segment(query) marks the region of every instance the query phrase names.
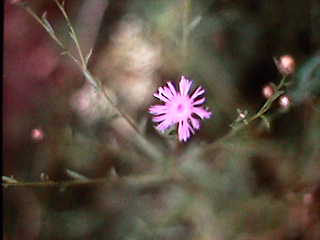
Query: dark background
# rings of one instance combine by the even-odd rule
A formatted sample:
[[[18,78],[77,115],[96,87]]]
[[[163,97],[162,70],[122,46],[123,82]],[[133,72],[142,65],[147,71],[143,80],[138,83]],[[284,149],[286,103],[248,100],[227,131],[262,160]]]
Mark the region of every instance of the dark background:
[[[87,53],[93,48],[89,69],[111,95],[121,109],[131,116],[150,142],[167,156],[167,164],[185,177],[183,183],[167,182],[135,187],[117,180],[106,180],[105,184],[82,185],[62,189],[58,187],[4,187],[4,239],[237,239],[258,239],[313,240],[320,239],[320,154],[319,150],[320,130],[319,96],[320,92],[319,48],[320,44],[320,1],[278,0],[261,1],[251,0],[191,0],[188,10],[183,0],[112,0],[66,0],[65,7],[78,34],[83,51]],[[120,118],[114,117],[112,107],[93,91],[75,64],[66,56],[60,54],[61,50],[35,20],[13,1],[4,1],[4,41],[3,90],[4,95],[3,176],[13,176],[17,181],[28,182],[41,181],[41,176],[49,176],[50,180],[61,181],[71,180],[65,169],[70,169],[90,178],[109,177],[112,171],[120,178],[160,173],[161,166],[151,161],[144,150],[148,145],[137,147],[135,135]],[[207,105],[214,115],[211,119],[204,121],[200,130],[186,143],[177,143],[174,136],[162,136],[154,130],[147,108],[156,101],[151,94],[167,81],[178,82],[182,73],[206,88]],[[285,94],[290,98],[290,106],[285,110],[276,100],[268,115],[271,125],[269,130],[258,120],[227,142],[217,145],[201,156],[197,153],[209,144],[220,139],[230,131],[230,125],[237,117],[236,109],[247,110],[252,116],[266,100],[261,89],[271,82],[277,84],[282,78],[273,60],[288,54],[295,60],[295,72],[287,78],[290,83]],[[66,29],[66,24],[53,1],[26,1],[39,16],[47,10],[47,17],[61,39],[71,50],[75,50]],[[193,26],[183,50],[183,15],[188,11],[187,24]]]

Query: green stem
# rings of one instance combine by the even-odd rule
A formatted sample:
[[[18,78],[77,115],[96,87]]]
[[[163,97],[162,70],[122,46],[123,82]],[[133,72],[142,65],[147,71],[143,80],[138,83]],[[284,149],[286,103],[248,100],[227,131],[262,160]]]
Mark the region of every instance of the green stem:
[[[81,61],[83,68],[86,68],[86,62],[80,46],[78,38],[76,33],[66,12],[64,6],[60,4],[58,0],[54,0],[56,4],[60,10],[64,17],[66,21],[68,27],[70,31],[71,37],[75,44]]]
[[[80,59],[80,61],[71,53],[59,39],[55,34],[55,32],[46,25],[43,21],[26,3],[22,4],[18,4],[22,7],[47,31],[52,39],[62,48],[63,52],[71,58],[80,68],[86,80],[98,90],[103,96],[107,103],[111,105],[116,112],[123,118],[136,133],[141,142],[145,144],[139,144],[139,148],[143,148],[144,152],[145,152],[155,160],[162,161],[163,159],[161,152],[159,152],[155,146],[148,141],[140,131],[139,129],[127,114],[124,113],[116,104],[103,88],[100,82],[92,76],[87,67],[87,63],[82,52],[77,35],[65,10],[63,5],[58,0],[54,0],[58,7],[62,13],[67,23],[70,33],[71,37],[75,43]]]
[[[26,11],[28,13],[46,30],[49,35],[57,44],[62,50],[62,52],[69,56],[76,64],[80,66],[80,63],[76,58],[64,45],[57,37],[53,31],[47,27],[47,26],[38,15],[37,16],[34,12],[28,5],[24,4],[25,5],[21,5]]]
[[[276,92],[269,98],[267,100],[262,107],[258,110],[256,114],[255,114],[251,117],[247,119],[243,119],[246,121],[235,125],[229,133],[223,137],[216,141],[208,145],[205,149],[208,150],[215,146],[216,146],[233,136],[240,130],[244,128],[248,125],[255,120],[259,118],[268,111],[269,111],[274,101],[276,101],[285,91],[280,89],[284,88],[283,87],[285,83],[286,79],[285,75],[281,80],[279,84],[275,87]]]
[[[8,182],[4,181],[4,176],[2,177],[3,181],[2,186],[6,188],[9,187],[36,187],[34,188],[43,187],[56,187],[61,189],[65,189],[69,187],[84,186],[88,185],[107,184],[123,184],[128,185],[133,187],[142,188],[149,186],[157,185],[172,182],[176,182],[180,180],[168,176],[148,175],[142,175],[144,176],[132,177],[126,177],[111,179],[113,178],[100,178],[81,180],[76,180],[62,181],[60,182],[48,180],[49,181],[42,181],[22,182],[24,181]]]

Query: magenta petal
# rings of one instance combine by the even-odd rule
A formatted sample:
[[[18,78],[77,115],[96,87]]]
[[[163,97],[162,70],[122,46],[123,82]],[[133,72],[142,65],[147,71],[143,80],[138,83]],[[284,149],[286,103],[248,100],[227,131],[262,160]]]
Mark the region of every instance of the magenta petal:
[[[188,93],[192,84],[192,81],[189,80],[183,76],[182,76],[179,84],[180,94],[183,96],[187,96]]]
[[[193,110],[194,113],[198,115],[201,119],[205,119],[210,118],[211,114],[212,113],[206,110],[201,107],[194,107]]]
[[[193,105],[199,105],[204,103],[205,102],[205,98],[202,98],[198,100],[194,102],[193,101]]]
[[[183,123],[183,121],[181,122],[179,122],[178,127],[178,132],[179,140],[182,141],[186,141],[186,133],[187,129],[185,129],[185,127]]]
[[[155,106],[151,106],[149,109],[149,111],[152,115],[153,114],[157,115],[164,114],[167,112],[168,108],[164,105],[153,105]]]
[[[172,99],[174,96],[171,91],[168,87],[164,87],[163,90],[163,95],[169,99],[169,100],[173,100]]]
[[[154,93],[153,96],[164,102],[169,102],[169,100],[160,94],[156,93]]]
[[[160,115],[162,116],[156,116],[152,118],[152,121],[155,122],[161,122],[166,120],[166,116],[164,115]]]
[[[170,120],[167,119],[165,120],[159,124],[156,128],[160,131],[163,132],[172,125],[172,124]]]
[[[198,87],[192,95],[191,98],[193,100],[197,97],[203,94],[204,94],[205,90],[200,86],[201,87]]]
[[[199,129],[200,127],[200,121],[197,119],[192,117],[190,118],[191,122],[191,123],[194,129]]]
[[[177,95],[176,89],[175,88],[171,82],[168,82],[167,84],[169,87],[171,91],[174,96]]]
[[[182,141],[187,141],[190,136],[191,136],[190,131],[193,133],[195,132],[193,130],[187,121],[182,121],[180,122],[179,123],[178,130],[179,140]]]
[[[169,100],[171,100],[172,96],[172,95],[167,87],[161,87],[157,90],[159,91],[159,95],[161,95],[168,99]]]

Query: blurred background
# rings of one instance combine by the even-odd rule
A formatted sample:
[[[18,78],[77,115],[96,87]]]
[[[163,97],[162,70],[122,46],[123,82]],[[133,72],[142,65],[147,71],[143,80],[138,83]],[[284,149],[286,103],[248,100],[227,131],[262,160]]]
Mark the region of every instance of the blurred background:
[[[65,7],[79,37],[81,48],[86,55],[93,49],[88,68],[101,83],[118,107],[131,117],[147,141],[140,141],[130,127],[86,80],[79,69],[68,56],[61,55],[61,50],[42,27],[19,4],[21,0],[4,1],[4,41],[3,90],[4,96],[3,125],[3,175],[10,176],[21,182],[35,182],[51,180],[60,182],[72,180],[68,169],[92,179],[106,178],[105,183],[58,187],[30,187],[14,186],[3,188],[4,230],[2,239],[146,239],[249,240],[253,239],[306,240],[320,240],[320,29],[320,3],[316,0],[272,0],[266,1],[242,0],[65,0]],[[186,143],[177,143],[176,136],[157,133],[147,109],[156,102],[152,94],[168,81],[178,83],[182,74],[194,80],[195,85],[202,85],[206,90],[207,105],[213,113],[213,117],[203,122],[200,130]],[[257,120],[228,140],[214,144],[231,131],[230,126],[238,117],[237,109],[246,110],[250,116],[256,113],[273,91],[271,83],[278,84],[282,77],[274,61],[288,55],[292,64],[284,99],[275,102],[265,117],[269,120],[269,128],[262,120]],[[57,35],[71,51],[76,52],[67,30],[67,25],[53,0],[25,0],[27,4],[40,16],[45,12]],[[144,176],[166,176],[177,175],[179,180],[137,181]],[[162,162],[154,161],[155,152],[162,153]],[[134,179],[127,182],[120,179]]]

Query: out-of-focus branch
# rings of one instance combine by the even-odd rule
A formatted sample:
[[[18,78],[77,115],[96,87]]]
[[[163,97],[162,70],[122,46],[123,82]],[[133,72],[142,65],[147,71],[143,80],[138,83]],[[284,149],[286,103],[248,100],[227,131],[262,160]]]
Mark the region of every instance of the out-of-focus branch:
[[[101,82],[94,78],[88,68],[87,64],[92,51],[89,52],[88,56],[85,56],[80,46],[79,39],[75,31],[65,10],[64,6],[64,2],[60,3],[58,0],[54,0],[59,9],[64,17],[67,24],[69,30],[69,34],[75,45],[79,56],[79,58],[75,57],[69,50],[60,40],[57,36],[53,28],[49,22],[46,17],[46,12],[41,18],[30,8],[26,2],[16,3],[25,9],[48,33],[51,38],[62,48],[64,54],[68,55],[80,68],[85,78],[97,91],[101,92],[103,96],[107,103],[111,105],[118,115],[124,119],[129,125],[137,134],[137,138],[145,144],[138,144],[152,159],[158,162],[162,162],[164,158],[159,150],[151,143],[147,140],[129,116],[120,109],[117,105],[112,99],[102,86]]]
[[[65,19],[69,30],[69,34],[71,38],[74,42],[78,52],[83,69],[85,69],[87,68],[85,58],[82,52],[82,50],[80,46],[77,34],[76,34],[74,29],[68,16],[65,10],[64,5],[64,0],[61,4],[58,0],[54,0],[56,4],[60,10],[63,15]]]
[[[69,187],[83,186],[90,185],[101,185],[108,184],[112,185],[117,184],[122,184],[127,185],[134,188],[142,189],[146,187],[150,187],[179,181],[177,179],[171,176],[165,175],[145,175],[141,176],[132,177],[134,176],[126,177],[110,177],[96,178],[88,179],[90,178],[82,179],[84,178],[79,179],[75,179],[66,181],[55,181],[51,180],[39,181],[33,181],[29,182],[25,181],[19,181],[12,177],[2,176],[2,186],[6,188],[9,187],[31,187],[35,188],[42,187],[55,187],[63,190]]]

